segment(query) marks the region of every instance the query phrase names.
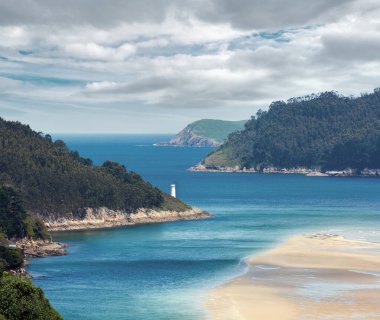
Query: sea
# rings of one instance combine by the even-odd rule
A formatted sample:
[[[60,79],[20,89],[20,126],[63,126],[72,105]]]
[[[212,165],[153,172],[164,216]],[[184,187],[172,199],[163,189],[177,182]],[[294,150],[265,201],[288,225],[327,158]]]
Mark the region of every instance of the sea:
[[[100,164],[107,160],[118,161],[164,191],[170,192],[170,184],[176,184],[178,198],[194,206],[208,211],[213,215],[212,219],[131,226],[107,230],[62,232],[53,234],[54,240],[67,243],[69,254],[65,256],[32,259],[28,270],[33,276],[33,283],[42,288],[54,308],[67,320],[125,319],[132,320],[198,320],[209,319],[204,304],[210,289],[224,283],[246,271],[245,258],[276,246],[292,235],[324,232],[343,235],[349,238],[380,242],[380,178],[359,178],[309,177],[297,174],[215,173],[190,172],[185,169],[197,163],[212,150],[211,148],[177,147],[157,147],[154,143],[169,140],[169,135],[65,135],[52,136],[66,142],[70,148]]]

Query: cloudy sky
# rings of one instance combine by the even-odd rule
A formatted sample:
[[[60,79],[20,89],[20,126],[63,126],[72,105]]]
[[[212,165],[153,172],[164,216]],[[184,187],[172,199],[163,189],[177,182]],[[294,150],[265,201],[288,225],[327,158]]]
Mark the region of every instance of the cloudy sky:
[[[370,0],[162,0],[0,0],[0,116],[6,119],[22,121],[43,132],[80,132],[161,133],[176,132],[189,122],[202,118],[214,118],[234,120],[246,119],[260,108],[266,109],[271,101],[329,90],[334,90],[347,95],[371,91],[380,85],[380,0]]]

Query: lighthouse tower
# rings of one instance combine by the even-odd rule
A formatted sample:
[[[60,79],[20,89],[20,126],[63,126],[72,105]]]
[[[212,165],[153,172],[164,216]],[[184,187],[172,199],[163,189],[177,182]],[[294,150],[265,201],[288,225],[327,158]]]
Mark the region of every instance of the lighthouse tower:
[[[175,198],[176,198],[176,188],[175,184],[171,184],[171,196]]]

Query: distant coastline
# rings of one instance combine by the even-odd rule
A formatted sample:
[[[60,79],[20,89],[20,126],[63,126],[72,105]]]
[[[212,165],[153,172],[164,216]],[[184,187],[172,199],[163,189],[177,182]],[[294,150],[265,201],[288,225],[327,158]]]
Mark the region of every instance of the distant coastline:
[[[308,176],[321,177],[380,177],[380,169],[361,169],[363,170],[349,168],[342,170],[331,170],[323,172],[313,169],[301,167],[295,168],[284,168],[266,167],[261,170],[257,170],[253,168],[242,168],[238,166],[233,167],[223,166],[209,166],[201,164],[198,164],[187,169],[188,171],[193,172],[211,172],[234,173],[255,173],[278,174],[303,174]]]

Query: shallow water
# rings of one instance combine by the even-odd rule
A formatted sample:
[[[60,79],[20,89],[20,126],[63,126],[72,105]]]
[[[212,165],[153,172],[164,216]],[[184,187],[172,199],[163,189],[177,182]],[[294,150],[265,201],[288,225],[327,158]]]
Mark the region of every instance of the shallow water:
[[[44,289],[53,306],[67,319],[163,319],[204,319],[208,316],[201,306],[209,288],[224,282],[235,275],[245,271],[244,257],[274,246],[292,234],[319,231],[338,233],[356,239],[380,241],[380,179],[312,177],[297,175],[194,173],[186,172],[186,168],[200,161],[211,149],[205,148],[152,147],[153,142],[166,140],[169,136],[127,136],[123,135],[81,136],[68,135],[53,137],[63,139],[74,149],[98,163],[108,159],[124,163],[128,169],[136,171],[153,184],[169,192],[171,183],[176,183],[178,197],[191,204],[214,213],[214,218],[207,220],[145,225],[108,230],[58,233],[54,235],[56,240],[70,243],[68,256],[33,259],[29,270],[35,277],[34,282]]]

